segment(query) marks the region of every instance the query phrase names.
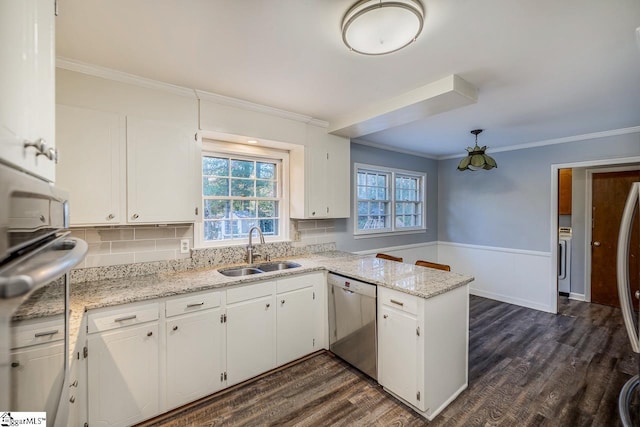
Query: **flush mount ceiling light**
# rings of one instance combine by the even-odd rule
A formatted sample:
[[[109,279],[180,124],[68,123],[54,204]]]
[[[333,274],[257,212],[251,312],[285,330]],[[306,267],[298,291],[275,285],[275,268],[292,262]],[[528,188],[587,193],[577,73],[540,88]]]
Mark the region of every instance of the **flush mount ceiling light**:
[[[479,147],[477,143],[478,134],[479,134],[484,130],[480,129],[470,131],[475,137],[475,145],[473,148],[469,147],[467,149],[468,155],[459,162],[458,169],[459,171],[470,170],[474,171],[483,169],[488,170],[498,166],[497,165],[496,161],[491,157],[485,153],[487,146]]]
[[[424,21],[424,8],[420,0],[359,0],[347,11],[342,22],[342,37],[345,44],[350,50],[367,55],[382,55],[400,50],[416,40],[422,30]]]

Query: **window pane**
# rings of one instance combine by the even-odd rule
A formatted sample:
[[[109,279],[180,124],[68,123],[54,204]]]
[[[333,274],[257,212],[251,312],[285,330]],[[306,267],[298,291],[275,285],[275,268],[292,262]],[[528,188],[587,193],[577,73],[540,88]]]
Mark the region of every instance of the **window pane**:
[[[229,174],[229,160],[227,159],[215,157],[203,157],[203,175],[228,176]]]
[[[369,212],[369,203],[367,202],[358,202],[358,215],[367,215]]]
[[[263,179],[275,179],[276,175],[276,164],[271,163],[256,162],[257,169],[257,173],[255,177]]]
[[[276,197],[276,183],[273,181],[256,181],[257,197]]]
[[[254,177],[255,162],[251,161],[241,160],[231,160],[231,175],[234,177]]]
[[[246,179],[231,179],[231,196],[244,197],[251,197],[255,196],[254,191],[254,180]]]
[[[258,201],[258,218],[268,218],[280,216],[278,214],[277,201]]]
[[[233,219],[246,218],[256,218],[256,202],[251,200],[243,200],[239,201],[234,199],[233,204],[233,208],[232,217]]]
[[[208,221],[204,220],[204,239],[208,241],[217,240],[222,240],[226,238],[230,235],[230,225],[229,221]]]
[[[386,189],[384,188],[379,188],[377,191],[377,200],[386,200],[387,198],[386,193]]]
[[[208,196],[224,196],[228,195],[229,189],[229,180],[226,178],[215,178],[211,177],[203,176],[203,195]]]
[[[229,218],[230,216],[229,201],[223,200],[204,200],[204,219],[218,219]]]
[[[359,172],[357,174],[357,185],[361,186],[362,185],[366,184],[366,174]]]
[[[278,220],[276,219],[263,219],[259,220],[259,225],[262,231],[264,236],[271,235],[277,235],[278,231]]]

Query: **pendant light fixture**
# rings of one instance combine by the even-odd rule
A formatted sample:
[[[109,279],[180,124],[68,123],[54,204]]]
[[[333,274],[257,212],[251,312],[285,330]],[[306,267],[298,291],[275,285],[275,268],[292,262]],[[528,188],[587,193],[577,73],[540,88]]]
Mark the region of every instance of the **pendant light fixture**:
[[[346,13],[342,22],[342,39],[346,46],[351,50],[358,53],[368,55],[383,55],[402,49],[417,39],[422,30],[424,22],[424,8],[420,0],[358,0]]]
[[[474,171],[483,169],[488,170],[498,166],[497,165],[496,161],[491,157],[485,153],[487,146],[479,147],[477,143],[478,134],[479,134],[484,130],[480,129],[470,131],[471,134],[475,135],[475,145],[473,148],[469,147],[467,149],[468,155],[459,162],[458,169],[459,171],[470,170]]]

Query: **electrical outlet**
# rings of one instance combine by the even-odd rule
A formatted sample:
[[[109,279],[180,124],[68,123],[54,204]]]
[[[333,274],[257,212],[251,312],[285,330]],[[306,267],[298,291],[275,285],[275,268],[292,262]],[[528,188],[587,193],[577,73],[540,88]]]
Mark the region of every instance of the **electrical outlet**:
[[[189,253],[189,239],[181,239],[180,244],[180,253],[186,254],[184,253]]]

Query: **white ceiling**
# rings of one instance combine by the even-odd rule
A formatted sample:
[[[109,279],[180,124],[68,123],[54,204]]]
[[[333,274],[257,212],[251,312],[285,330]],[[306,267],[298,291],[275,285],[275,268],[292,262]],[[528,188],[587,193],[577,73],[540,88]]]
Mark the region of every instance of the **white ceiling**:
[[[341,18],[354,0],[58,0],[60,14],[57,19],[57,55],[173,84],[234,97],[332,122],[357,111],[455,73],[478,88],[478,103],[361,138],[371,142],[434,156],[458,155],[473,142],[472,129],[485,128],[479,142],[496,148],[590,133],[640,126],[640,49],[635,39],[635,29],[640,26],[640,0],[424,0],[426,15],[424,31],[415,44],[390,55],[371,57],[350,53],[342,43],[340,31]]]

